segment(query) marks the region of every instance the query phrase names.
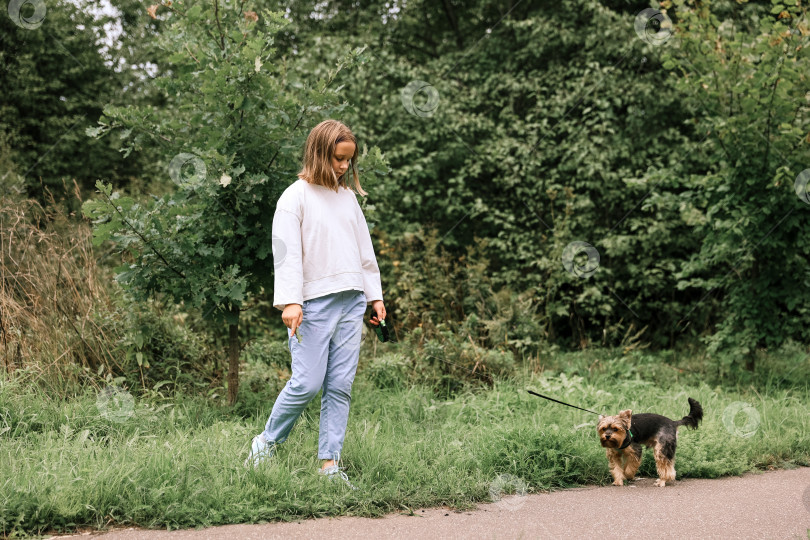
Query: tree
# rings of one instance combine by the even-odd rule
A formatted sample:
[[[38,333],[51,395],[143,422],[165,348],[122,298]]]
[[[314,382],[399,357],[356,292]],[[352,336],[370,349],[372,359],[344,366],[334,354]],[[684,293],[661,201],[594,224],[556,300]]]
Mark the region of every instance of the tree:
[[[238,393],[239,339],[239,314],[249,296],[272,290],[273,267],[271,229],[275,200],[294,179],[300,163],[299,155],[309,129],[323,119],[340,114],[348,104],[338,102],[341,87],[331,87],[339,71],[364,61],[361,48],[349,52],[317,83],[289,76],[286,58],[279,58],[273,46],[275,35],[288,23],[280,13],[264,10],[259,14],[244,9],[244,2],[205,4],[166,0],[165,4],[150,7],[151,14],[163,13],[172,22],[158,41],[169,63],[164,75],[153,82],[166,95],[166,108],[106,106],[98,127],[86,130],[89,136],[101,137],[118,130],[127,150],[139,151],[145,144],[156,143],[161,152],[154,159],[169,162],[165,173],[178,185],[175,191],[142,203],[113,191],[111,184],[96,182],[101,198],[84,203],[83,213],[95,222],[94,243],[113,240],[130,260],[118,269],[117,281],[133,291],[137,299],[159,294],[203,311],[205,319],[228,324],[228,403],[234,404]],[[371,185],[384,168],[379,149],[363,149],[364,182]]]
[[[700,250],[685,263],[678,275],[678,289],[701,289],[704,302],[718,296],[719,310],[716,331],[707,339],[710,353],[720,353],[727,367],[744,359],[746,368],[753,369],[756,348],[774,348],[791,338],[806,343],[810,337],[810,244],[802,240],[810,222],[807,191],[808,175],[802,172],[810,161],[809,140],[810,124],[806,96],[810,89],[807,73],[810,66],[810,29],[807,22],[807,7],[795,2],[773,1],[770,6],[748,5],[749,17],[728,9],[725,2],[693,2],[681,0],[673,2],[680,32],[679,47],[671,49],[664,66],[674,70],[679,89],[699,131],[708,134],[707,142],[694,150],[705,152],[709,166],[703,173],[693,175],[681,202],[700,210],[694,229],[704,239]]]
[[[115,3],[120,12],[121,31],[116,40],[120,47],[101,50],[106,26],[116,23],[116,16],[104,15],[97,17],[67,1],[51,2],[11,0],[0,21],[0,109],[0,138],[6,139],[11,160],[25,179],[23,184],[28,195],[45,203],[45,189],[61,188],[64,179],[75,179],[80,188],[91,190],[95,179],[103,174],[122,184],[153,162],[142,155],[123,162],[116,139],[90,140],[82,132],[100,116],[104,103],[131,104],[150,103],[154,97],[142,92],[145,62],[154,61],[152,46],[156,29],[153,25],[137,24],[134,19],[136,10],[143,24],[144,13],[140,0],[122,0]]]

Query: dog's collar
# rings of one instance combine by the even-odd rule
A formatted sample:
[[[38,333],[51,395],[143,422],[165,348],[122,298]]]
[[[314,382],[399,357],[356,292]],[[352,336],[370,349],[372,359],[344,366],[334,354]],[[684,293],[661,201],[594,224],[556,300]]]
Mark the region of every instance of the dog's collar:
[[[628,429],[627,432],[629,436],[630,437],[626,437],[622,445],[616,449],[623,449],[629,446],[633,441],[632,442],[633,437],[632,433],[630,429]]]

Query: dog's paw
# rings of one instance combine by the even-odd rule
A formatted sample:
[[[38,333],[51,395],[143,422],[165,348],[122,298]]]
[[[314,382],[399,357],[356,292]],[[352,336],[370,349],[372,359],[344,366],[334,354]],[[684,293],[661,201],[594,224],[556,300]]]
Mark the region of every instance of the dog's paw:
[[[616,479],[613,483],[613,485],[618,486],[623,486],[623,480],[621,479]]]
[[[659,478],[655,483],[654,485],[657,487],[665,487],[666,484],[665,481]]]

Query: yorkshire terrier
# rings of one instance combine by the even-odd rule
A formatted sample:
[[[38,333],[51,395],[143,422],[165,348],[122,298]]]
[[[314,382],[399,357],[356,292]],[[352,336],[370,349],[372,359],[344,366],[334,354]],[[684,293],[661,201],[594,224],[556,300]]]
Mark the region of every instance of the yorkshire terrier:
[[[606,416],[600,415],[597,429],[602,446],[606,448],[606,453],[614,480],[613,485],[622,486],[624,480],[632,480],[641,463],[642,453],[642,445],[652,448],[659,478],[654,485],[663,488],[667,482],[673,483],[675,479],[674,463],[677,440],[677,428],[682,425],[696,430],[703,416],[702,406],[695,400],[688,397],[690,408],[689,414],[678,421],[674,421],[664,416],[651,413],[642,413],[633,415],[631,410],[625,410],[614,416]]]

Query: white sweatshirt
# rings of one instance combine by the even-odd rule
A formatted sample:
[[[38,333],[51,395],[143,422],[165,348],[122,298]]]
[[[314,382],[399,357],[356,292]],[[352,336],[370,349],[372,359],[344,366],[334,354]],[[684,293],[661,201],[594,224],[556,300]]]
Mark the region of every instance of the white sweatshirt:
[[[273,306],[280,310],[290,303],[302,304],[306,300],[345,290],[364,291],[368,305],[375,300],[383,300],[380,274],[367,224],[354,192],[341,186],[338,193],[300,178],[284,190],[277,203],[272,226],[272,246],[275,272]]]

